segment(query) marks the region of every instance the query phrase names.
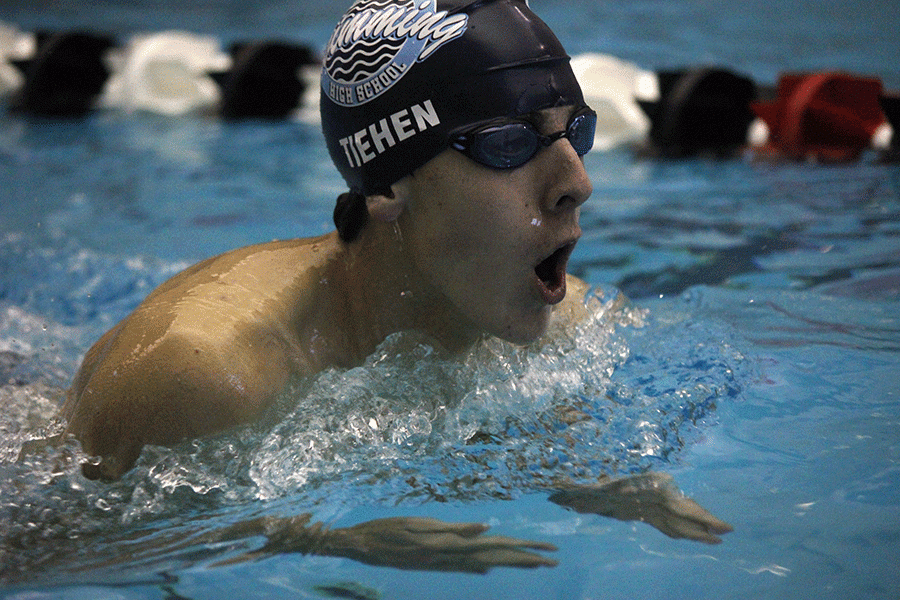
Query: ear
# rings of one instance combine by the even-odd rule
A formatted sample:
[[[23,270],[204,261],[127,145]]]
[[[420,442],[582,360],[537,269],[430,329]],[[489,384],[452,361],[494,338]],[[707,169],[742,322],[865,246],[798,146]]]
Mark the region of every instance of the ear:
[[[374,194],[366,197],[366,204],[367,210],[371,218],[378,221],[385,222],[391,222],[396,220],[404,210],[408,198],[407,189],[402,180],[395,184],[387,191],[383,194]]]

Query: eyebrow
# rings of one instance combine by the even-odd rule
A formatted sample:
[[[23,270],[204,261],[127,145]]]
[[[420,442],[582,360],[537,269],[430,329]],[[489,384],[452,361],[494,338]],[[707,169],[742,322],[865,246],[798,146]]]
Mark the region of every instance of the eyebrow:
[[[539,131],[545,128],[549,119],[543,111],[537,110],[539,111],[534,111],[521,116],[522,119],[527,121],[530,123]]]
[[[545,111],[560,107],[546,107],[548,108],[536,110],[521,116],[520,119],[524,120],[532,124],[539,132],[543,131],[547,128],[549,120],[547,113]],[[586,105],[573,105],[571,110],[567,116],[566,123],[570,121],[573,115],[584,109]]]

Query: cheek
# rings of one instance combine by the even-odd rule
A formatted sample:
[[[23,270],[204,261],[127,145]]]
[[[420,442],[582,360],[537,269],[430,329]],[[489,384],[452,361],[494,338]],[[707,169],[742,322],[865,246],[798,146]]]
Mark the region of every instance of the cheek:
[[[506,270],[511,267],[522,243],[522,232],[520,227],[514,226],[509,214],[500,214],[487,210],[479,210],[459,215],[451,221],[445,221],[443,229],[436,234],[438,238],[437,251],[442,252],[453,268],[470,276],[477,274],[484,278],[483,285],[490,285],[491,278],[501,278]]]
[[[427,268],[423,261],[430,263],[429,270],[440,269],[440,277],[457,279],[479,277],[481,286],[488,287],[496,280],[504,278],[526,252],[530,232],[534,229],[533,221],[540,218],[538,209],[529,203],[528,182],[520,171],[488,171],[470,166],[462,173],[453,169],[423,169],[416,181],[417,205],[412,205],[407,216],[414,260],[420,261],[420,267]],[[444,163],[450,163],[454,157],[442,157]]]

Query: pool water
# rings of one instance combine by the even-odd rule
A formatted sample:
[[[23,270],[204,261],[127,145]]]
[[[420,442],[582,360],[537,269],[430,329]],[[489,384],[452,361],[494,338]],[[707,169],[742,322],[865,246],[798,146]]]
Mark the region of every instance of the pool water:
[[[327,232],[335,196],[344,191],[315,126],[307,123],[228,123],[197,115],[170,117],[110,110],[72,121],[0,115],[0,581],[1,598],[561,598],[735,598],[896,599],[900,591],[900,166],[879,163],[873,153],[850,165],[776,164],[749,160],[640,161],[625,147],[586,155],[595,193],[582,212],[583,236],[569,269],[596,287],[589,320],[539,351],[490,341],[462,359],[449,359],[414,335],[392,336],[362,367],[301,381],[263,423],[170,450],[151,447],[124,480],[110,486],[85,480],[77,470],[78,446],[50,449],[40,442],[57,429],[52,416],[86,349],[158,284],[201,258],[244,244]],[[895,34],[900,9],[893,2],[748,2],[726,6],[700,1],[619,3],[534,0],[531,5],[557,32],[570,52],[607,52],[651,69],[708,64],[729,66],[770,84],[783,69],[841,69],[881,77],[887,89],[900,90]],[[555,544],[558,567],[529,570],[498,568],[485,575],[395,570],[332,557],[280,554],[252,562],[221,564],[262,544],[261,538],[203,544],[201,536],[245,519],[306,513],[336,528],[397,514],[487,523],[495,533]],[[102,3],[3,3],[0,19],[23,28],[84,27],[124,33],[179,28],[231,39],[278,36],[323,46],[345,3],[291,2],[120,2]],[[584,482],[649,469],[670,473],[683,490],[736,529],[717,547],[668,538],[646,525],[577,514],[546,501],[558,477]],[[573,424],[560,411],[574,405],[583,417]]]

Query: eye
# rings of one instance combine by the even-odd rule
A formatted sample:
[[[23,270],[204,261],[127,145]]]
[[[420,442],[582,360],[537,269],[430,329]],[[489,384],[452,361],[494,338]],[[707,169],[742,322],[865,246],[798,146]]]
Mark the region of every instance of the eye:
[[[567,137],[578,155],[582,156],[588,153],[593,146],[596,124],[596,114],[592,112],[584,113],[575,117],[569,127]]]
[[[512,123],[484,131],[479,133],[474,150],[482,157],[489,158],[492,166],[503,168],[520,165],[528,160],[536,152],[538,140],[535,134],[526,124]]]

